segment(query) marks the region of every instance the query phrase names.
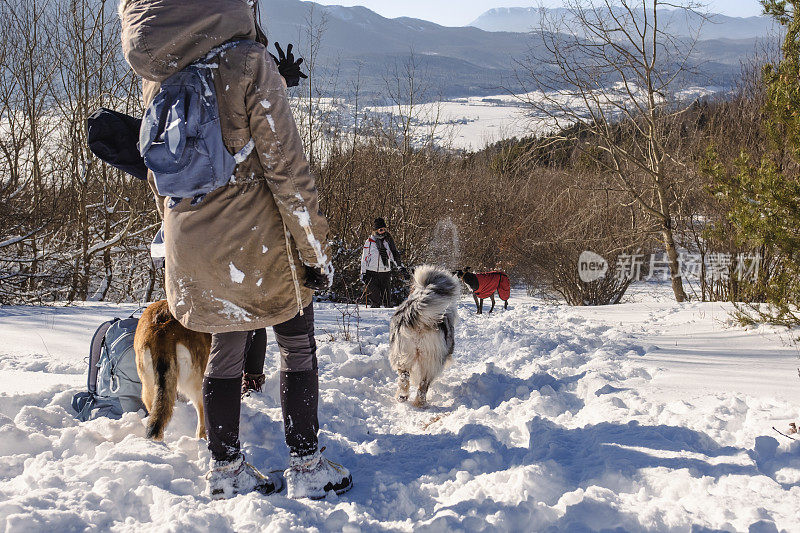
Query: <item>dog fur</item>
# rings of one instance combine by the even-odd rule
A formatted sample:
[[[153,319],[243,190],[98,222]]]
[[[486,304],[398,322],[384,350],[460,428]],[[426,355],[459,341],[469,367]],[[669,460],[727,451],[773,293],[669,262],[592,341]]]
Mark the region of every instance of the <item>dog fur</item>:
[[[446,270],[435,266],[424,265],[416,268],[413,274],[411,290],[408,298],[399,306],[390,322],[390,347],[389,360],[392,367],[398,374],[396,399],[400,402],[408,401],[410,384],[414,382],[418,389],[414,404],[417,408],[427,406],[427,390],[452,358],[457,314],[457,304],[460,298],[460,287],[457,278]]]
[[[166,299],[152,304],[145,310],[138,324],[134,339],[137,369],[142,385],[142,399],[150,415],[147,424],[147,438],[159,441],[163,439],[164,431],[172,417],[175,402],[179,392],[194,404],[198,419],[196,436],[201,439],[206,437],[203,406],[202,382],[211,347],[211,334],[189,331],[170,314]]]
[[[479,289],[479,283],[477,275],[471,271],[470,267],[467,267],[463,270],[459,270],[453,273],[469,287],[473,294],[473,298],[476,304],[477,314],[482,314],[485,298],[479,299],[476,293]],[[491,304],[489,312],[490,314],[494,309],[496,304],[495,297],[496,292],[490,296]],[[504,309],[508,309],[508,300],[504,300]],[[502,276],[507,276],[504,272]]]

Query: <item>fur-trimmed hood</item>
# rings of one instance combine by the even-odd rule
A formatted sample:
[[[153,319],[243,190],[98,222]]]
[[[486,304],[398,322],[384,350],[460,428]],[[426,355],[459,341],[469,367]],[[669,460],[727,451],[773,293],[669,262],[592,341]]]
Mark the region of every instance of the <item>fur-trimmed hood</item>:
[[[137,74],[145,79],[160,82],[202,57],[218,45],[235,38],[255,39],[255,26],[252,9],[249,0],[122,0],[119,11],[122,24],[122,44],[124,56]]]

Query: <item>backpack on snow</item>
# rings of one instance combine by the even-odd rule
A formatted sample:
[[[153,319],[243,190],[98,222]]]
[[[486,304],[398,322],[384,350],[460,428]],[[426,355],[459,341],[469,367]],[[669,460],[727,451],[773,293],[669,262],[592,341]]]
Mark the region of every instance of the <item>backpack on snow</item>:
[[[137,372],[133,342],[138,320],[132,316],[125,319],[115,318],[102,324],[95,333],[91,341],[88,370],[87,391],[76,394],[72,401],[72,407],[78,413],[76,418],[83,421],[104,417],[119,419],[126,412],[147,411],[141,399],[142,386]]]
[[[223,141],[216,90],[213,81],[213,69],[219,65],[211,62],[216,55],[241,42],[231,41],[214,49],[205,57],[171,76],[161,83],[160,90],[146,110],[140,131],[139,148],[146,165],[154,174],[155,184],[159,194],[170,198],[170,208],[185,198],[192,198],[194,203],[200,202],[206,194],[227,184],[233,175],[237,164],[248,157],[254,146],[252,138],[238,154],[231,155]]]

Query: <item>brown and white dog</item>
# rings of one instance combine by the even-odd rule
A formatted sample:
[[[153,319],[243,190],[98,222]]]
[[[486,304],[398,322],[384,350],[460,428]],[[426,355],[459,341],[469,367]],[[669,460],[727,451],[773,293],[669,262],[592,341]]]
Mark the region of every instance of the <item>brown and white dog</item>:
[[[171,419],[178,391],[194,404],[198,419],[196,436],[201,439],[206,437],[203,406],[202,382],[211,347],[211,335],[188,330],[170,314],[166,299],[151,304],[144,312],[138,324],[134,339],[137,368],[142,386],[142,399],[150,415],[148,420],[147,437],[156,440],[162,440],[165,429]]]
[[[457,304],[460,298],[460,287],[457,278],[446,270],[435,266],[424,265],[414,269],[411,291],[408,298],[397,309],[390,322],[390,347],[389,360],[392,367],[398,374],[398,386],[396,397],[400,403],[408,400],[411,380],[418,385],[414,406],[423,407],[427,404],[426,395],[429,387],[452,358],[454,347],[454,331],[457,314]]]

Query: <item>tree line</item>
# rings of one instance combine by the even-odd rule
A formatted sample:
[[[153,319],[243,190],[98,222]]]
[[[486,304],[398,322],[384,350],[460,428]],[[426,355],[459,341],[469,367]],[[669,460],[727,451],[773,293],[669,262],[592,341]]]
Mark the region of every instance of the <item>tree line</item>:
[[[361,296],[358,258],[375,216],[387,218],[408,265],[433,260],[453,268],[504,269],[531,290],[558,297],[578,306],[619,302],[633,279],[631,258],[647,258],[635,266],[643,278],[662,273],[669,279],[676,299],[729,300],[771,304],[741,308],[751,319],[797,323],[798,282],[797,229],[800,94],[796,82],[800,69],[795,1],[765,0],[765,10],[787,29],[781,51],[757,54],[743,68],[738,86],[722,96],[685,98],[683,82],[694,70],[692,40],[673,38],[654,16],[663,1],[603,3],[569,0],[571,18],[549,19],[528,38],[540,40],[536,55],[518,60],[518,84],[529,89],[517,97],[531,118],[531,137],[502,141],[472,153],[447,148],[447,127],[425,102],[433,92],[413,55],[386,71],[386,97],[396,110],[388,116],[371,113],[360,100],[358,82],[337,92],[347,94],[347,106],[325,97],[337,81],[317,68],[315,57],[324,45],[324,14],[311,12],[296,45],[306,56],[311,78],[291,99],[318,185],[323,208],[330,220],[337,275],[330,299],[353,301]],[[102,105],[135,115],[142,114],[139,83],[121,56],[115,2],[103,0],[6,0],[0,8],[5,24],[0,27],[0,304],[90,300],[147,301],[163,296],[162,274],[149,261],[149,243],[160,223],[147,185],[101,163],[87,150],[85,118]],[[579,276],[579,255],[589,249],[609,261],[609,275],[588,283]],[[743,277],[737,257],[759,258],[759,266]],[[712,268],[712,259],[728,258]]]

